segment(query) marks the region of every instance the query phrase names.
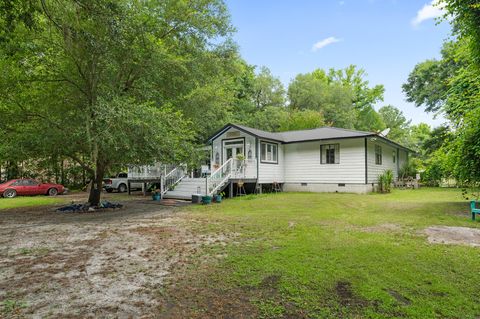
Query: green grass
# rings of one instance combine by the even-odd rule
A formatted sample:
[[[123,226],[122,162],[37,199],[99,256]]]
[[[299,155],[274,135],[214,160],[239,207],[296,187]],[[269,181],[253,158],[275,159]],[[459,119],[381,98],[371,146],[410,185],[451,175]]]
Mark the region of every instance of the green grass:
[[[21,196],[13,198],[0,198],[0,209],[6,209],[26,207],[30,207],[39,206],[60,204],[69,202],[68,200],[60,196],[56,197],[50,197],[44,196],[38,195],[40,196],[29,196],[23,197]]]
[[[2,307],[2,311],[5,315],[19,312],[20,309],[27,307],[27,304],[24,302],[15,300],[7,299],[5,300],[3,300],[0,304]]]
[[[470,221],[467,202],[461,198],[460,191],[452,189],[422,189],[418,190],[396,190],[391,194],[379,195],[290,193],[250,196],[225,201],[221,204],[192,207],[192,218],[201,222],[198,231],[209,233],[239,233],[239,238],[224,248],[220,246],[212,248],[212,255],[223,249],[228,256],[205,275],[203,282],[208,282],[211,289],[242,289],[259,311],[259,316],[265,318],[293,317],[330,318],[478,318],[480,314],[479,290],[480,248],[466,246],[429,244],[422,230],[431,225],[462,226],[480,228],[480,223]]]

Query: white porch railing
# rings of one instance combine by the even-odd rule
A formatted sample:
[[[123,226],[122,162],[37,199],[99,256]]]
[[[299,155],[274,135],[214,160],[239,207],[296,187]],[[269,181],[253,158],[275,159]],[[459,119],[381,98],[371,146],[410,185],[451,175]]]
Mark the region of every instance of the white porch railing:
[[[221,166],[216,170],[208,177],[206,179],[206,187],[208,195],[213,195],[217,193],[231,178],[239,179],[246,178],[256,178],[256,160],[241,160],[230,158]]]
[[[231,176],[234,169],[234,159],[230,158],[221,166],[216,170],[208,177],[206,179],[206,189],[208,195],[214,195],[223,186],[227,183]]]
[[[128,177],[132,179],[158,178],[166,175],[176,167],[175,165],[169,165],[157,163],[152,165],[135,166],[133,165],[128,167]]]
[[[174,168],[164,176],[162,177],[161,184],[161,191],[162,195],[166,193],[166,192],[170,190],[177,184],[186,176],[187,176],[187,170],[186,165],[181,165]]]

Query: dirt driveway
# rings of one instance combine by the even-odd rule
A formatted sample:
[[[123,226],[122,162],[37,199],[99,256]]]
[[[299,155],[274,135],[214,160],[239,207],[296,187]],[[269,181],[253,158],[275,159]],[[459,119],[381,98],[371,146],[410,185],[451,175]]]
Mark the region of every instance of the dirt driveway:
[[[177,264],[211,239],[196,237],[189,229],[182,208],[165,207],[143,199],[125,202],[125,209],[98,213],[56,213],[53,207],[47,207],[5,211],[0,212],[0,301],[3,307],[0,317],[54,317],[71,318],[78,317],[127,318],[154,317],[158,310],[158,300],[162,293],[164,280],[176,270]]]

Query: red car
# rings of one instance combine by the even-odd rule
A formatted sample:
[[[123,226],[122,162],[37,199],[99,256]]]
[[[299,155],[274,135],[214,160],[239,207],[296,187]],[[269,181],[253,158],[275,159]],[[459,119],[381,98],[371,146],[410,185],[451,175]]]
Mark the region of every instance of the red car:
[[[64,193],[65,187],[59,184],[41,183],[33,179],[13,179],[15,180],[10,180],[4,183],[0,184],[0,193],[3,197],[8,198],[12,198],[18,195],[46,195],[53,196]]]

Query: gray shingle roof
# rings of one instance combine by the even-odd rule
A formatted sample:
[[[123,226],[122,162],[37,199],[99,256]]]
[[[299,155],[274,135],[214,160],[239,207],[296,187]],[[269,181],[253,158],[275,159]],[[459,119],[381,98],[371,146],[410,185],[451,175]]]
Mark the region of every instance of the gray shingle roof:
[[[377,137],[385,141],[412,152],[413,151],[376,133],[372,132],[361,131],[332,127],[323,127],[314,129],[280,132],[273,133],[237,124],[227,124],[210,138],[209,141],[211,141],[220,135],[231,127],[233,127],[253,135],[260,138],[271,140],[283,143],[290,143],[310,141],[336,139],[370,137]]]
[[[343,138],[362,137],[375,135],[375,133],[331,127],[323,127],[314,129],[291,131],[272,133],[248,127],[242,125],[232,124],[232,126],[237,127],[252,134],[262,138],[274,140],[286,143],[314,140],[334,139]]]

